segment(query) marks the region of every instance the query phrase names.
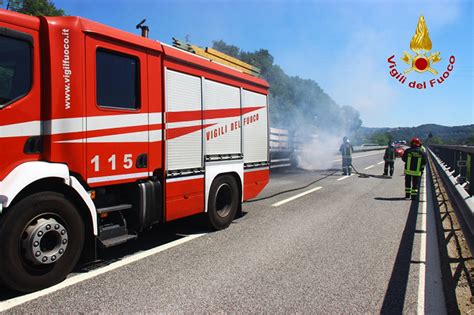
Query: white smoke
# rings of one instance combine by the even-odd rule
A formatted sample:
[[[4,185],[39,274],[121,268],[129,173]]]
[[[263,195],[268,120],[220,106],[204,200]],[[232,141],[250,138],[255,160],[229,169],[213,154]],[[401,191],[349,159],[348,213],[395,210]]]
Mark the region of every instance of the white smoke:
[[[296,151],[297,157],[298,167],[307,170],[324,170],[336,167],[341,163],[337,161],[340,157],[339,148],[342,143],[342,137],[344,136],[325,133],[320,133],[307,138],[306,141],[298,146],[297,153]]]

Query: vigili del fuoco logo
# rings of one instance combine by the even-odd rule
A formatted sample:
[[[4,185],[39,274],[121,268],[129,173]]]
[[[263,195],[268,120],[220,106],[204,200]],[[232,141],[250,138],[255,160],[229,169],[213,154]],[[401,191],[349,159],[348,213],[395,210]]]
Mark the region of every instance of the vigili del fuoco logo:
[[[409,66],[409,67],[402,71],[397,69],[397,64],[395,60],[395,55],[393,55],[386,60],[389,62],[390,75],[404,85],[407,83],[407,76],[413,73],[420,73],[429,72],[436,77],[427,81],[417,80],[408,81],[407,85],[411,88],[422,89],[432,88],[443,83],[454,69],[455,57],[451,56],[445,71],[440,75],[435,65],[442,60],[440,52],[431,52],[432,48],[432,44],[424,17],[420,16],[416,30],[416,31],[410,42],[410,48],[414,54],[414,55],[405,51],[401,60]]]

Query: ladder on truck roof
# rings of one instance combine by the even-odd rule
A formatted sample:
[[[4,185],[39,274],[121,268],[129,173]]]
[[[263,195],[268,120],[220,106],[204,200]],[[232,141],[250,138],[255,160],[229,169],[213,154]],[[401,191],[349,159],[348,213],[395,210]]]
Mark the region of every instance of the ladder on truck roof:
[[[198,46],[191,44],[185,42],[175,38],[173,38],[173,46],[175,47],[197,55],[225,65],[231,67],[240,71],[244,73],[249,74],[253,76],[260,77],[261,70],[258,68],[242,61],[211,48],[208,47],[202,48]]]

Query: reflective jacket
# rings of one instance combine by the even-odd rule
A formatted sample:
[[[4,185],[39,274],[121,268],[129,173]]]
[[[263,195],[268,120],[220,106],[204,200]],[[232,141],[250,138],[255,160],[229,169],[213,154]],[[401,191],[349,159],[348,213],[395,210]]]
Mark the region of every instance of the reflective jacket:
[[[390,146],[386,148],[384,156],[384,161],[390,162],[394,162],[396,157],[395,154],[395,148],[392,146]]]
[[[405,151],[402,159],[405,163],[405,169],[404,173],[407,175],[417,176],[421,176],[422,173],[426,164],[427,159],[426,154],[421,148],[417,147],[415,148],[410,148]]]

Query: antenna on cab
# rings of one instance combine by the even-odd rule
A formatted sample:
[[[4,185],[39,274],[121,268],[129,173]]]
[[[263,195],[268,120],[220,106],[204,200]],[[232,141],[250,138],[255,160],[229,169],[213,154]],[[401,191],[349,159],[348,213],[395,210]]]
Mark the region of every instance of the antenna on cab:
[[[141,29],[141,36],[147,38],[148,38],[149,28],[148,26],[144,25],[143,25],[146,21],[146,19],[143,19],[141,22],[136,25],[136,29]]]

